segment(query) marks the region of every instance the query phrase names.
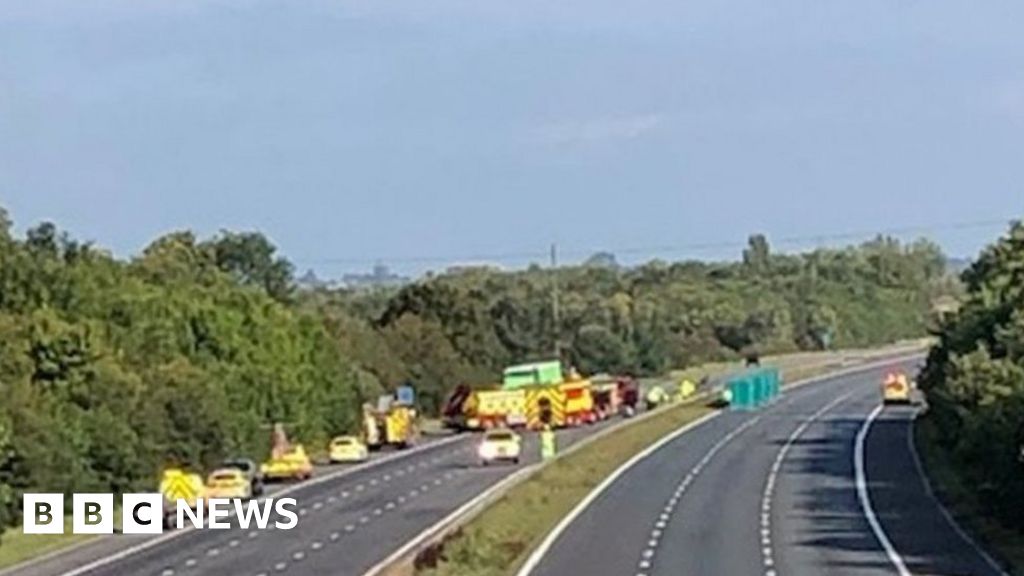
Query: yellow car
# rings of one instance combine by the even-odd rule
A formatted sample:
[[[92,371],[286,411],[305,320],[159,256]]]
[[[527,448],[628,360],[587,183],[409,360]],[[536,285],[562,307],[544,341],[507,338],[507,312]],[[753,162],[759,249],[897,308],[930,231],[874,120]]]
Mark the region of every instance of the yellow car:
[[[899,403],[908,404],[911,402],[911,393],[912,385],[904,373],[888,373],[882,384],[883,404]]]
[[[272,457],[261,465],[261,472],[266,480],[304,480],[310,478],[313,472],[313,465],[302,445],[294,445],[278,457]]]
[[[509,429],[500,428],[485,432],[478,448],[478,454],[483,466],[498,461],[510,461],[518,464],[521,455],[522,443],[521,436]]]
[[[366,445],[358,438],[354,436],[340,436],[333,439],[329,446],[329,458],[332,463],[361,462],[367,460],[369,456],[369,451]]]
[[[205,492],[207,498],[247,499],[253,498],[251,481],[240,470],[224,468],[216,470],[207,477]]]

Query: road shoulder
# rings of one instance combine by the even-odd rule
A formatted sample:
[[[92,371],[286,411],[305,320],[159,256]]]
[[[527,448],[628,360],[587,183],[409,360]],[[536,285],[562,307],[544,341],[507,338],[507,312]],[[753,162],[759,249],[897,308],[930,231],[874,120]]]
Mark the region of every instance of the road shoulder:
[[[971,574],[975,576],[1005,576],[1004,572],[964,533],[931,492],[929,482],[918,462],[911,435],[916,408],[909,406],[893,406],[879,411],[876,418],[865,422],[863,472],[871,509],[866,513],[876,515],[878,525],[892,545],[892,550],[906,567],[906,573],[943,574]]]

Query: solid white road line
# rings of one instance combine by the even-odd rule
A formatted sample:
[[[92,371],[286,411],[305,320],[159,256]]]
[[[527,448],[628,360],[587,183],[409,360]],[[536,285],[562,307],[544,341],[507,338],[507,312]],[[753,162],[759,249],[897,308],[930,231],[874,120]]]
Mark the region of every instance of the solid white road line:
[[[386,558],[369,569],[363,576],[377,576],[383,573],[386,568],[393,564],[427,540],[435,536],[442,530],[493,495],[501,492],[505,487],[518,481],[522,477],[531,473],[538,464],[533,464],[507,476],[464,504],[440,521],[420,533]]]
[[[721,415],[722,411],[715,411],[677,429],[659,440],[631,458],[621,465],[607,477],[580,502],[563,518],[532,553],[517,574],[517,576],[528,576],[536,567],[544,556],[554,543],[575,519],[587,509],[591,503],[613,484],[617,479],[636,464],[668,443],[689,431]]]
[[[686,432],[700,424],[722,413],[714,412],[676,431],[632,458],[617,469],[580,502],[548,535],[538,548],[534,550],[521,569],[517,572],[517,576],[529,576],[557,539],[584,510],[621,475],[638,462],[652,453],[672,439]],[[808,386],[833,381],[848,376],[865,372],[879,368],[913,360],[922,357],[925,352],[921,351],[883,358],[825,374],[797,381],[783,387],[783,392],[804,388]]]
[[[888,558],[895,568],[900,576],[913,576],[907,568],[903,559],[895,549],[880,523],[872,506],[868,490],[864,460],[864,451],[866,438],[874,421],[884,408],[879,404],[866,418],[856,437],[854,455],[854,464],[856,480],[856,489],[862,510],[876,538],[883,548]]]
[[[657,551],[663,531],[671,521],[679,500],[685,493],[690,484],[699,476],[701,472],[723,448],[739,435],[760,421],[762,416],[758,415],[748,420],[718,441],[678,483],[675,490],[667,501],[652,530],[646,548],[641,554],[641,558],[638,564],[640,571],[635,576],[646,576],[645,570],[650,569]]]

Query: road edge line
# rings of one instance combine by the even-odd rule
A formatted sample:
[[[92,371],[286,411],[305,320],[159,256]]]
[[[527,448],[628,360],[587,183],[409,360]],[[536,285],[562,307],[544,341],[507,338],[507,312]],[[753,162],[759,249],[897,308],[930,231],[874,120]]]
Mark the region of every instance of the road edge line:
[[[913,576],[906,566],[902,558],[891,542],[878,519],[871,503],[870,496],[868,491],[864,455],[866,438],[874,421],[885,406],[880,404],[874,408],[864,421],[856,436],[854,452],[855,485],[862,512],[869,524],[876,538],[889,560],[896,569],[900,576]]]
[[[293,484],[267,496],[279,497],[303,489],[315,486],[339,478],[410,456],[416,455],[434,448],[442,447],[468,437],[460,434],[453,434],[448,437],[389,454],[375,460],[371,460],[364,463],[334,471],[322,476],[315,476],[307,481]]]
[[[926,495],[933,501],[948,524],[960,538],[976,551],[983,560],[994,570],[1002,576],[1010,576],[995,558],[983,548],[963,529],[949,510],[937,496],[917,450],[915,439],[916,421],[920,413],[920,409],[916,409],[909,421],[907,438],[908,447],[913,459],[917,473],[924,487]]]
[[[542,542],[531,554],[517,573],[517,576],[528,576],[567,527],[581,514],[613,483],[622,475],[639,462],[668,443],[689,431],[712,420],[726,412],[719,410],[705,415],[671,432],[632,457],[617,468],[592,490],[550,531]]]
[[[277,498],[298,490],[311,487],[385,464],[406,457],[416,455],[429,449],[446,446],[465,436],[456,434],[450,437],[421,445],[408,450],[398,452],[355,466],[335,471],[288,487],[261,498],[256,502],[261,502],[270,497]],[[61,576],[78,576],[108,565],[190,533],[195,529],[190,527],[182,530],[175,530],[160,535],[155,538],[95,560],[65,573]],[[30,567],[44,559],[38,559],[12,566],[0,573],[0,576]]]
[[[363,576],[377,576],[409,554],[426,541],[436,536],[461,517],[493,496],[501,494],[504,489],[515,484],[531,474],[543,464],[536,463],[519,470],[501,479],[445,517],[420,533],[386,558],[373,566],[363,573]]]
[[[728,411],[720,410],[711,413],[674,431],[632,458],[617,469],[599,485],[592,490],[567,516],[563,518],[530,555],[522,567],[516,572],[516,576],[529,576],[532,571],[540,562],[553,544],[565,529],[603,492],[609,487],[612,482],[641,460],[649,455],[672,439],[676,438],[700,424]],[[873,359],[867,363],[796,381],[783,387],[783,391],[795,389],[878,368],[894,363],[906,362],[922,356],[926,352],[922,350],[909,353],[899,353],[895,356]]]
[[[593,433],[585,436],[564,450],[560,451],[553,459],[532,464],[503,478],[454,512],[426,528],[395,552],[366,571],[362,576],[372,576],[382,573],[389,568],[398,564],[415,550],[431,540],[443,536],[445,532],[462,523],[470,521],[482,508],[474,511],[474,504],[485,504],[487,499],[500,496],[553,462],[564,458],[587,446],[628,426],[638,424],[682,404],[666,404],[655,409],[647,411],[632,418],[619,421]],[[707,394],[697,394],[683,403],[691,403],[707,398]]]

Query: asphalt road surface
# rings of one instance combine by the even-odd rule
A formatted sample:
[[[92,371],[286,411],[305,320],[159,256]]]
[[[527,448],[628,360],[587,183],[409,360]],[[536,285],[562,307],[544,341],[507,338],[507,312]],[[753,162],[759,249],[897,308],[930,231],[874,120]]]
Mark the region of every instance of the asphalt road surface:
[[[562,532],[531,573],[537,576],[572,575],[749,575],[956,576],[987,576],[1002,572],[960,533],[929,493],[908,438],[914,407],[886,407],[868,428],[865,423],[879,405],[881,368],[835,378],[788,392],[775,404],[756,413],[724,413],[672,441],[624,473]],[[863,428],[863,497],[858,491],[855,446]],[[913,372],[914,362],[904,366]]]
[[[362,574],[405,543],[520,467],[510,465],[479,466],[476,454],[478,436],[468,434],[413,452],[384,454],[384,459],[373,465],[305,485],[295,486],[286,496],[296,498],[300,515],[297,527],[291,530],[193,530],[165,532],[161,537],[114,535],[2,575],[5,576],[51,576],[59,574],[98,576],[146,575],[150,576],[251,575]],[[618,420],[614,419],[596,425],[558,431],[558,445],[561,449]],[[540,453],[535,433],[525,434],[522,466],[538,459]],[[327,474],[329,469],[318,468],[317,475]]]

